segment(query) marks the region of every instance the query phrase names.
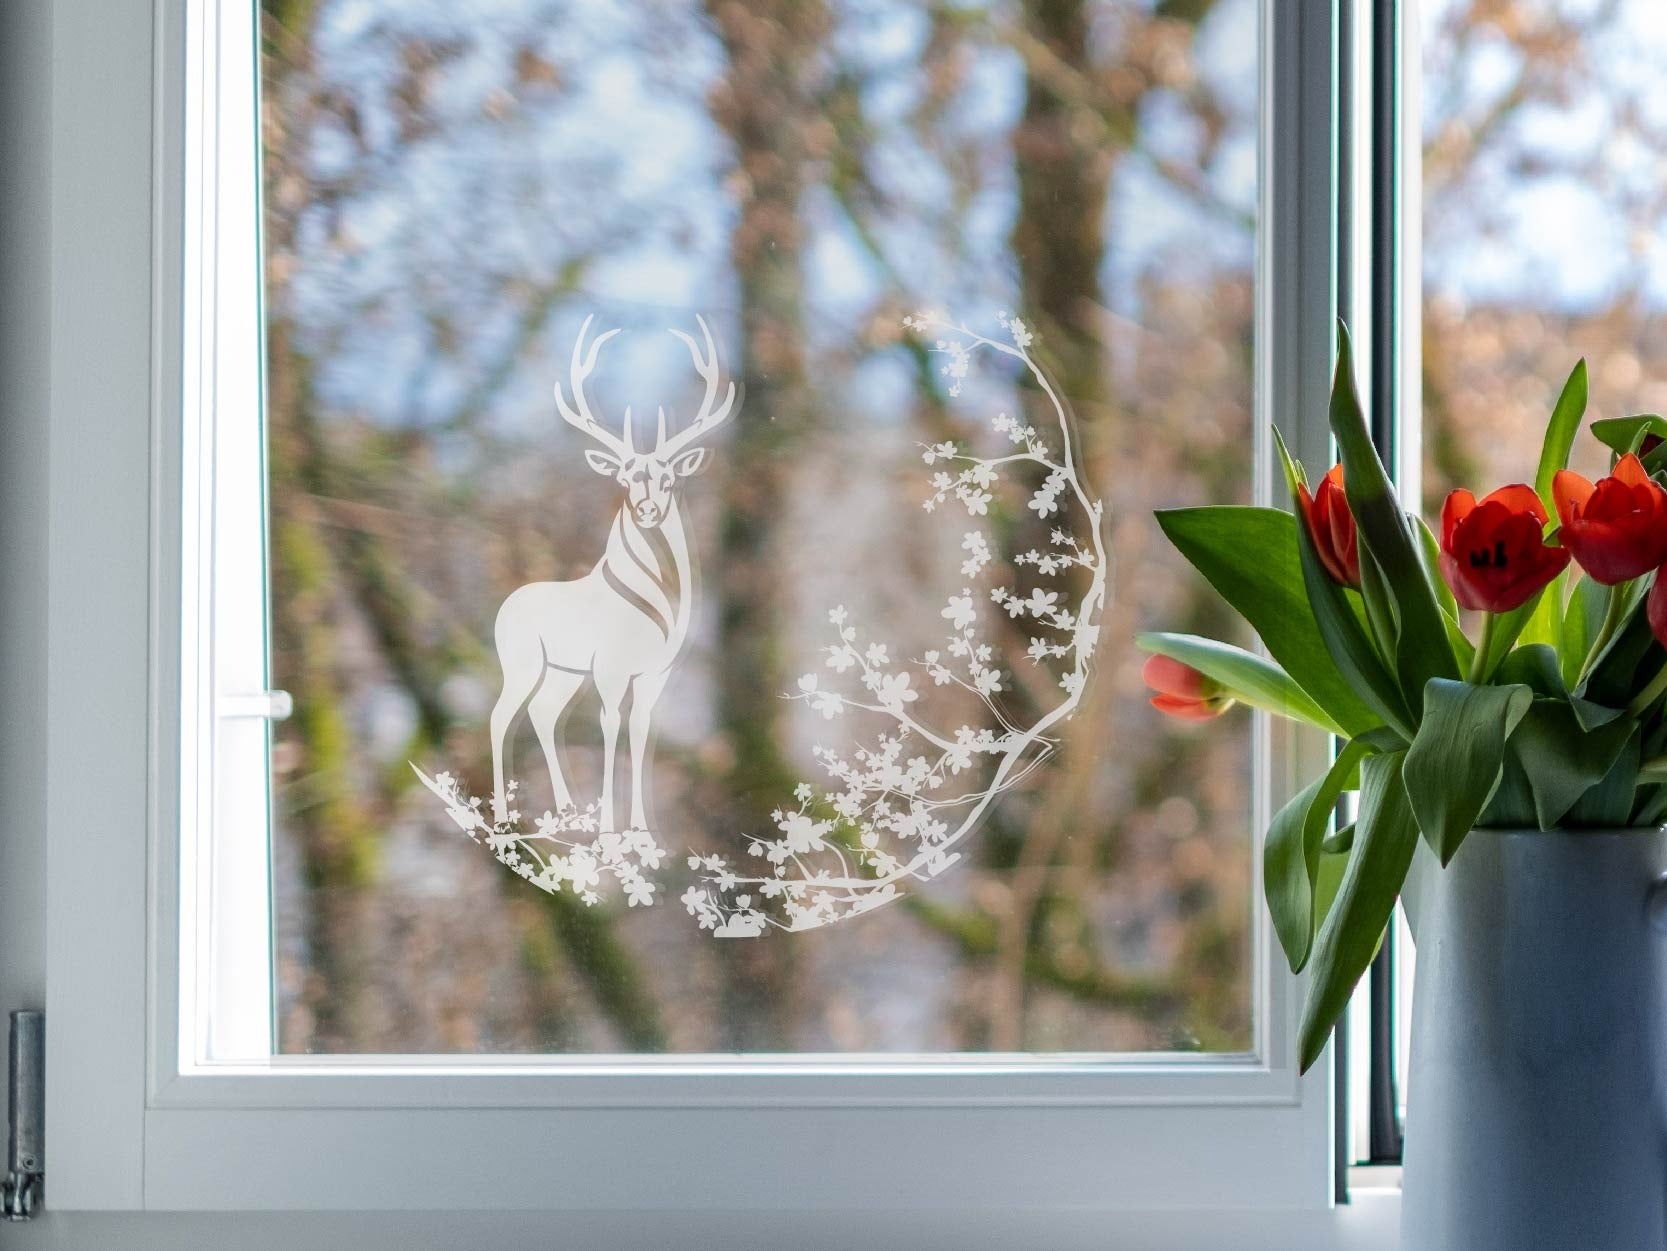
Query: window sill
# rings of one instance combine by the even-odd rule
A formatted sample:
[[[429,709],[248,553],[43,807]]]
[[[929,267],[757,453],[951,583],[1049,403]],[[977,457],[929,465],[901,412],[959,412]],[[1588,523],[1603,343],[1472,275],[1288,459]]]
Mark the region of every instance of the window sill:
[[[1399,1225],[1399,1190],[1376,1189],[1357,1194],[1353,1203],[1327,1212],[1247,1211],[1112,1213],[1091,1211],[905,1212],[883,1211],[650,1211],[634,1213],[548,1212],[150,1214],[138,1220],[123,1214],[49,1213],[22,1232],[20,1247],[124,1246],[131,1251],[169,1251],[181,1245],[234,1245],[246,1251],[291,1251],[298,1246],[352,1245],[361,1251],[428,1246],[469,1246],[481,1251],[506,1251],[541,1244],[555,1235],[566,1244],[604,1246],[623,1251],[639,1248],[789,1245],[813,1248],[864,1245],[971,1251],[1043,1245],[1055,1251],[1128,1246],[1161,1251],[1396,1251]]]

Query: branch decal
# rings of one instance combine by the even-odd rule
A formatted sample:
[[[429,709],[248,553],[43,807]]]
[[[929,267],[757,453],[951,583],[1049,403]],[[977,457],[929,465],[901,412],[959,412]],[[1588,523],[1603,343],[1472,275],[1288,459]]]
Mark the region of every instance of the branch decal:
[[[1023,780],[1057,745],[1053,730],[1076,711],[1089,676],[1107,590],[1102,503],[1088,488],[1077,460],[1066,407],[1030,354],[1033,333],[1018,317],[999,316],[1011,342],[996,341],[931,313],[905,318],[905,329],[931,339],[951,396],[958,396],[977,353],[1015,358],[1048,398],[1057,426],[1046,433],[1000,412],[989,423],[1009,447],[988,457],[949,441],[923,446],[921,460],[934,470],[922,508],[929,514],[963,515],[974,525],[963,534],[961,573],[969,582],[939,611],[947,632],[942,646],[906,660],[838,605],[829,610],[824,672],[806,673],[785,697],[807,704],[829,722],[872,717],[883,727],[870,737],[814,748],[824,779],[798,783],[791,803],[774,810],[775,833],[747,837],[747,864],[731,865],[723,856],[691,854],[687,864],[700,878],[680,899],[702,929],[720,937],[755,937],[771,929],[808,930],[859,915],[898,899],[906,882],[931,880],[948,870],[997,797]],[[1047,471],[1027,505],[1039,518],[1056,520],[1047,549],[1019,553],[1014,562],[1037,579],[1032,587],[981,585],[992,558],[990,538],[976,523],[988,514],[1004,470],[1018,464]],[[997,666],[992,613],[1023,623],[1031,638],[1024,662],[1053,677],[1058,698],[1027,725],[1013,724],[998,698],[1015,680]],[[958,686],[976,700],[982,723],[934,727],[919,709],[923,690]],[[1075,601],[1047,583],[1078,567],[1089,572],[1088,589]]]

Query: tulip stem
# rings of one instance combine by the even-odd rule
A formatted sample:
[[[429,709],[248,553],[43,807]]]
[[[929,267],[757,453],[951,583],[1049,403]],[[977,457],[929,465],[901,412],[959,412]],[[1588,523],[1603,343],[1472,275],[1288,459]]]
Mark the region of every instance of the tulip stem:
[[[1667,691],[1667,664],[1661,669],[1650,682],[1629,704],[1627,710],[1629,715],[1635,718],[1641,717],[1648,708]]]
[[[1620,623],[1625,603],[1625,584],[1616,584],[1609,587],[1609,597],[1604,617],[1599,630],[1581,668],[1579,679],[1583,680],[1613,636]]]
[[[1487,675],[1487,654],[1494,649],[1494,625],[1499,619],[1497,612],[1483,612],[1482,617],[1482,637],[1475,642],[1475,656],[1470,657],[1470,673],[1465,675],[1465,680],[1472,686],[1480,686]]]
[[[1487,663],[1495,633],[1497,614],[1490,612],[1484,612],[1481,632],[1466,680],[1473,685],[1480,685],[1487,675]]]

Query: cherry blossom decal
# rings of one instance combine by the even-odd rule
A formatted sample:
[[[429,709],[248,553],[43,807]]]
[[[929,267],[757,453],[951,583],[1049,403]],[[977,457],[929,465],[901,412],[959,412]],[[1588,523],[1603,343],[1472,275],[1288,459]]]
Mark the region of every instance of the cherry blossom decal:
[[[686,859],[697,880],[680,898],[701,929],[723,938],[810,929],[861,914],[899,898],[906,882],[934,879],[948,869],[997,798],[1026,778],[1058,745],[1053,733],[1078,707],[1090,672],[1108,585],[1102,503],[1089,491],[1079,466],[1066,407],[1028,351],[1033,335],[1018,317],[999,317],[1011,342],[996,341],[929,313],[905,319],[906,330],[930,339],[955,397],[981,352],[1015,360],[1047,399],[1055,421],[1044,431],[1002,412],[991,418],[990,455],[952,441],[921,448],[931,475],[923,510],[946,523],[969,524],[960,541],[962,587],[942,604],[942,645],[909,657],[839,604],[827,610],[823,665],[785,694],[851,737],[814,748],[820,777],[800,782],[774,813],[774,832],[743,835],[748,854],[741,863],[694,849]],[[735,385],[723,388],[713,336],[700,319],[704,347],[678,330],[707,389],[701,411],[672,436],[662,409],[655,443],[638,451],[627,409],[617,437],[592,413],[582,389],[611,330],[585,346],[588,318],[572,353],[572,405],[556,387],[559,413],[597,445],[585,454],[591,468],[616,480],[622,492],[603,556],[589,574],[569,582],[528,584],[505,599],[494,631],[505,682],[491,721],[495,791],[488,799],[467,794],[452,774],[416,772],[456,825],[525,881],[549,893],[567,890],[592,906],[616,883],[630,907],[650,906],[660,889],[652,876],[667,856],[645,821],[653,708],[686,641],[696,586],[677,500],[682,480],[699,471],[706,451],[693,445],[735,411]],[[588,682],[600,695],[605,777],[601,798],[581,808],[567,789],[554,734],[560,715]],[[1020,470],[1035,483],[1027,507],[1051,527],[1046,545],[1011,558],[1023,586],[992,583],[992,539],[982,527],[1004,476]],[[525,824],[502,758],[507,737],[523,712],[531,719],[546,758],[557,808]],[[1015,680],[997,664],[996,615],[1022,624],[1031,642],[1023,660],[1058,697],[1018,725],[999,699]],[[618,830],[612,785],[622,703],[629,691],[630,820]],[[961,697],[961,724],[936,724],[925,714],[922,694],[945,688]]]
[[[994,341],[929,313],[904,320],[909,331],[932,338],[952,395],[959,395],[974,356],[985,351],[1018,360],[1050,402],[1057,427],[1044,433],[1002,412],[990,424],[1005,449],[988,457],[949,441],[923,448],[922,459],[934,469],[924,511],[973,521],[961,542],[963,586],[940,610],[946,631],[943,646],[907,660],[840,605],[829,610],[824,673],[806,673],[788,697],[806,702],[831,723],[878,718],[882,728],[871,737],[814,749],[824,778],[798,784],[789,803],[776,810],[774,836],[749,836],[747,863],[731,864],[723,856],[692,854],[687,863],[701,878],[680,899],[702,927],[721,937],[754,937],[774,928],[805,931],[869,911],[899,898],[904,882],[936,878],[960,858],[956,847],[971,834],[997,797],[1021,781],[1057,745],[1049,732],[1076,712],[1088,679],[1107,588],[1102,504],[1089,490],[1079,469],[1065,405],[1028,353],[1033,335],[1019,318],[1000,317],[1012,343]],[[1037,581],[1030,589],[986,583],[992,545],[978,520],[987,516],[1001,475],[1016,465],[1046,474],[1027,506],[1053,525],[1048,548],[1018,554],[1014,563]],[[987,616],[994,612],[1023,622],[1032,635],[1025,663],[1047,668],[1060,694],[1030,725],[1013,725],[996,698],[1013,679],[999,670]],[[919,711],[924,689],[957,686],[977,697],[981,724],[930,726]],[[1087,590],[1075,601],[1047,584],[1068,569],[1088,570]]]

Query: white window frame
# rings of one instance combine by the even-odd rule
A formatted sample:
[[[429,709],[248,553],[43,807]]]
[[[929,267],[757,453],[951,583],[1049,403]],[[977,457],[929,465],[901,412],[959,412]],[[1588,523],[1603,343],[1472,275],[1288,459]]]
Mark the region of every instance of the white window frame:
[[[64,0],[53,9],[51,411],[49,492],[47,988],[52,1207],[125,1211],[812,1211],[989,1214],[969,1227],[1003,1246],[1001,1214],[1055,1212],[1064,1231],[1230,1231],[1241,1246],[1389,1246],[1393,1223],[1380,1202],[1334,1212],[1331,1061],[1299,1078],[1294,1053],[1300,986],[1282,970],[1263,909],[1254,908],[1255,1050],[1244,1058],[1167,1056],[1034,1062],[1022,1057],[849,1058],[445,1057],[209,1062],[207,1052],[261,1054],[271,1046],[266,984],[237,974],[268,961],[264,899],[224,907],[264,855],[265,773],[226,786],[224,765],[266,734],[252,707],[264,677],[264,643],[232,657],[211,627],[230,602],[253,603],[248,585],[223,598],[239,564],[198,541],[206,516],[247,544],[260,501],[202,489],[232,462],[258,467],[259,437],[211,437],[206,413],[246,409],[258,362],[258,312],[238,249],[253,249],[252,61],[208,53],[249,39],[247,13],[209,0],[155,0],[154,7]],[[1311,469],[1330,463],[1325,421],[1335,304],[1334,4],[1264,0],[1255,417],[1262,431],[1275,416]],[[1257,718],[1257,826],[1327,754],[1325,739]],[[1264,435],[1255,458],[1259,499],[1282,498]],[[213,823],[257,834],[206,840]],[[213,720],[181,718],[182,694]],[[202,114],[222,121],[218,133],[186,125]]]

